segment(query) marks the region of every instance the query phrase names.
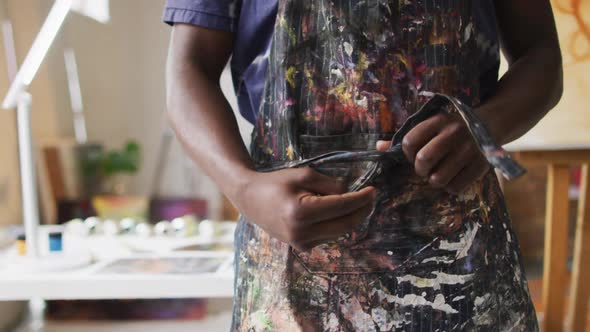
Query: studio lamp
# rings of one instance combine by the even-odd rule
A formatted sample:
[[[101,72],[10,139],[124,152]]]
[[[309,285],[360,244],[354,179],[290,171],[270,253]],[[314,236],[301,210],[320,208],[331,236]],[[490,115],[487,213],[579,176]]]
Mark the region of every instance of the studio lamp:
[[[31,129],[31,113],[32,97],[27,90],[32,82],[66,18],[70,11],[75,11],[103,23],[109,22],[109,11],[108,0],[56,0],[50,11],[21,67],[11,85],[2,105],[4,109],[17,109],[17,118],[22,206],[26,237],[27,258],[31,260],[31,265],[40,264],[38,231],[39,225],[39,215],[37,189]]]

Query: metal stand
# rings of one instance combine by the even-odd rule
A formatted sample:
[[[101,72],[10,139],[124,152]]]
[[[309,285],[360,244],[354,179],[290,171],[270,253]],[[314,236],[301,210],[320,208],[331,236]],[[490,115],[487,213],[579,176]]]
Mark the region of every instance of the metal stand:
[[[35,167],[34,152],[31,127],[31,113],[32,97],[28,92],[23,92],[19,95],[17,107],[17,120],[19,144],[19,155],[21,179],[22,203],[23,217],[26,235],[26,247],[27,253],[26,257],[15,257],[4,262],[15,269],[20,269],[23,271],[61,271],[88,265],[91,261],[90,255],[86,253],[44,255],[41,259],[39,235],[39,227],[40,223],[39,219],[38,196]]]
[[[38,196],[35,167],[31,128],[31,110],[32,98],[30,94],[26,92],[21,92],[18,100],[17,111],[17,119],[19,146],[19,155],[21,179],[22,207],[26,236],[26,242],[27,256],[35,259],[39,257],[38,238],[39,219]]]

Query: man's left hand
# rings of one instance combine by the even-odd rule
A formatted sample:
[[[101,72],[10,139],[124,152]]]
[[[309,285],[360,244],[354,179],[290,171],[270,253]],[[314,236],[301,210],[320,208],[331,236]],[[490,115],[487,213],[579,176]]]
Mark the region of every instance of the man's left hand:
[[[406,157],[414,166],[416,174],[428,179],[429,183],[436,188],[442,188],[453,194],[457,194],[463,191],[470,185],[484,176],[490,167],[487,161],[478,148],[467,127],[458,114],[440,113],[420,123],[405,135],[402,143],[403,151]],[[391,143],[390,141],[378,141],[377,149],[383,151],[388,149]]]

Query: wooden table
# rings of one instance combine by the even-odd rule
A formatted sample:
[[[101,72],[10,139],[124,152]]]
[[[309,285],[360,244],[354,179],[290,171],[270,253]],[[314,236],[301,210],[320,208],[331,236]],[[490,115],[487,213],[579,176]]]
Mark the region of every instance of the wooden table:
[[[572,166],[582,166],[582,172],[574,250],[572,281],[570,295],[568,322],[570,331],[585,331],[588,311],[587,305],[590,293],[590,155],[590,146],[579,146],[575,147],[557,147],[550,149],[527,149],[511,148],[515,153],[515,159],[530,164],[542,164],[548,166],[546,222],[544,253],[543,302],[544,321],[541,326],[544,332],[555,332],[562,331],[564,319],[568,253],[568,226],[570,171]]]

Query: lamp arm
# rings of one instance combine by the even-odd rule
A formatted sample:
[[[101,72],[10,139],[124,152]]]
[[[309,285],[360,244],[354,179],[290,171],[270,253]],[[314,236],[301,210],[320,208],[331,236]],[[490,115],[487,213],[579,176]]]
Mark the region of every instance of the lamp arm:
[[[18,104],[20,96],[31,83],[35,76],[49,49],[56,37],[68,14],[72,7],[72,0],[56,0],[47,17],[39,33],[35,39],[31,48],[13,82],[1,106],[5,109],[10,109],[15,108]]]

